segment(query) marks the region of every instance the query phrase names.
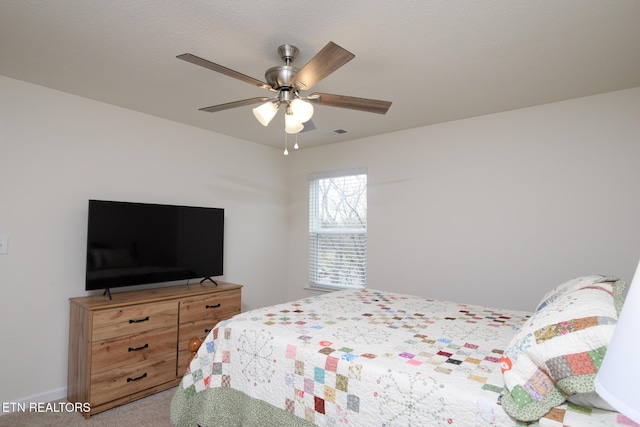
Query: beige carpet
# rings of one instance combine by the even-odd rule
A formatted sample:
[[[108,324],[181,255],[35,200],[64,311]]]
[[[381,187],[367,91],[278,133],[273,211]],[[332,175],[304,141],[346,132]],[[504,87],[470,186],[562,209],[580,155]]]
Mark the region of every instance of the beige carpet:
[[[171,426],[169,415],[170,400],[175,392],[175,387],[145,398],[93,415],[88,421],[79,413],[46,413],[30,412],[20,413],[16,412],[3,415],[0,415],[0,426],[15,427],[117,427],[140,426]],[[58,402],[66,402],[65,399]]]

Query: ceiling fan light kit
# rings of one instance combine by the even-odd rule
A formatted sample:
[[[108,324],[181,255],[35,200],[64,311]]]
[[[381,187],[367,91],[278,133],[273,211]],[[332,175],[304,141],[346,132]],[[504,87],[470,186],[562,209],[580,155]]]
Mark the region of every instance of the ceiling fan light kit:
[[[303,130],[304,126],[300,121],[298,117],[292,112],[291,107],[287,107],[287,110],[285,116],[285,132],[289,134],[294,134],[298,133]]]
[[[301,69],[294,68],[291,64],[300,52],[296,46],[286,44],[279,47],[278,52],[285,65],[271,67],[265,73],[266,83],[225,67],[188,53],[176,56],[178,58],[237,79],[255,86],[275,92],[277,96],[273,98],[258,97],[202,108],[201,111],[215,112],[237,107],[260,103],[260,106],[253,108],[253,114],[263,126],[268,126],[282,105],[285,110],[285,155],[288,155],[286,134],[296,134],[302,131],[306,122],[313,116],[314,108],[311,102],[321,105],[351,109],[380,114],[386,114],[392,102],[346,96],[320,93],[314,93],[308,96],[302,96],[301,92],[310,88],[356,56],[330,41],[323,49],[319,52]]]
[[[314,108],[312,104],[299,98],[297,98],[290,102],[290,107],[292,112],[301,123],[305,123],[311,119],[314,112]]]
[[[269,101],[253,109],[253,113],[256,118],[262,125],[266,127],[275,116],[278,110],[278,108],[274,102]]]

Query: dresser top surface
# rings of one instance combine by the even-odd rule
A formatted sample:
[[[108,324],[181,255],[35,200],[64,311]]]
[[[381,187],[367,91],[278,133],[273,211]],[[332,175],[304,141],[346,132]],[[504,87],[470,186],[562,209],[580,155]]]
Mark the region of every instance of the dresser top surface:
[[[70,303],[79,305],[90,310],[111,308],[158,301],[162,301],[181,298],[242,289],[242,285],[234,284],[220,281],[216,281],[218,286],[208,282],[156,288],[126,292],[112,293],[111,301],[107,295],[101,296],[90,296],[69,298]]]

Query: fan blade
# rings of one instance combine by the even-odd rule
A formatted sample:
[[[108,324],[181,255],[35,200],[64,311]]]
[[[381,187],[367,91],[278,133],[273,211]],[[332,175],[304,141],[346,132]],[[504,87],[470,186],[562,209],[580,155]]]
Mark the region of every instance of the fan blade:
[[[189,53],[185,53],[177,56],[177,58],[226,75],[228,76],[261,88],[269,90],[273,90],[269,84],[238,72]]]
[[[351,109],[380,114],[386,114],[392,103],[393,102],[386,101],[353,97],[341,95],[337,95],[322,93],[314,93],[308,96],[308,101],[323,105]]]
[[[201,111],[212,112],[216,112],[238,107],[264,102],[268,101],[271,98],[263,97],[255,97],[257,98],[252,98],[223,104],[207,107],[199,109]]]
[[[313,57],[292,79],[291,83],[297,90],[308,90],[317,83],[324,78],[335,71],[356,56],[331,41],[329,42],[326,46]]]

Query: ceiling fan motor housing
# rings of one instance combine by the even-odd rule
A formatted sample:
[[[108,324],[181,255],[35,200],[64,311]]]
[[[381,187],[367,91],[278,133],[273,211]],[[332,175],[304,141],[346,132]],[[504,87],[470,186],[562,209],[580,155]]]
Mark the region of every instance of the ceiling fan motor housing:
[[[300,50],[296,46],[288,44],[279,46],[278,53],[281,59],[285,62],[285,66],[277,66],[269,68],[265,73],[265,78],[267,82],[273,89],[278,90],[282,88],[292,87],[291,82],[293,78],[300,70],[290,65],[296,58]]]
[[[265,77],[266,81],[273,89],[278,90],[284,87],[292,87],[291,82],[293,78],[300,70],[288,65],[283,66],[278,66],[269,68],[265,73]]]

